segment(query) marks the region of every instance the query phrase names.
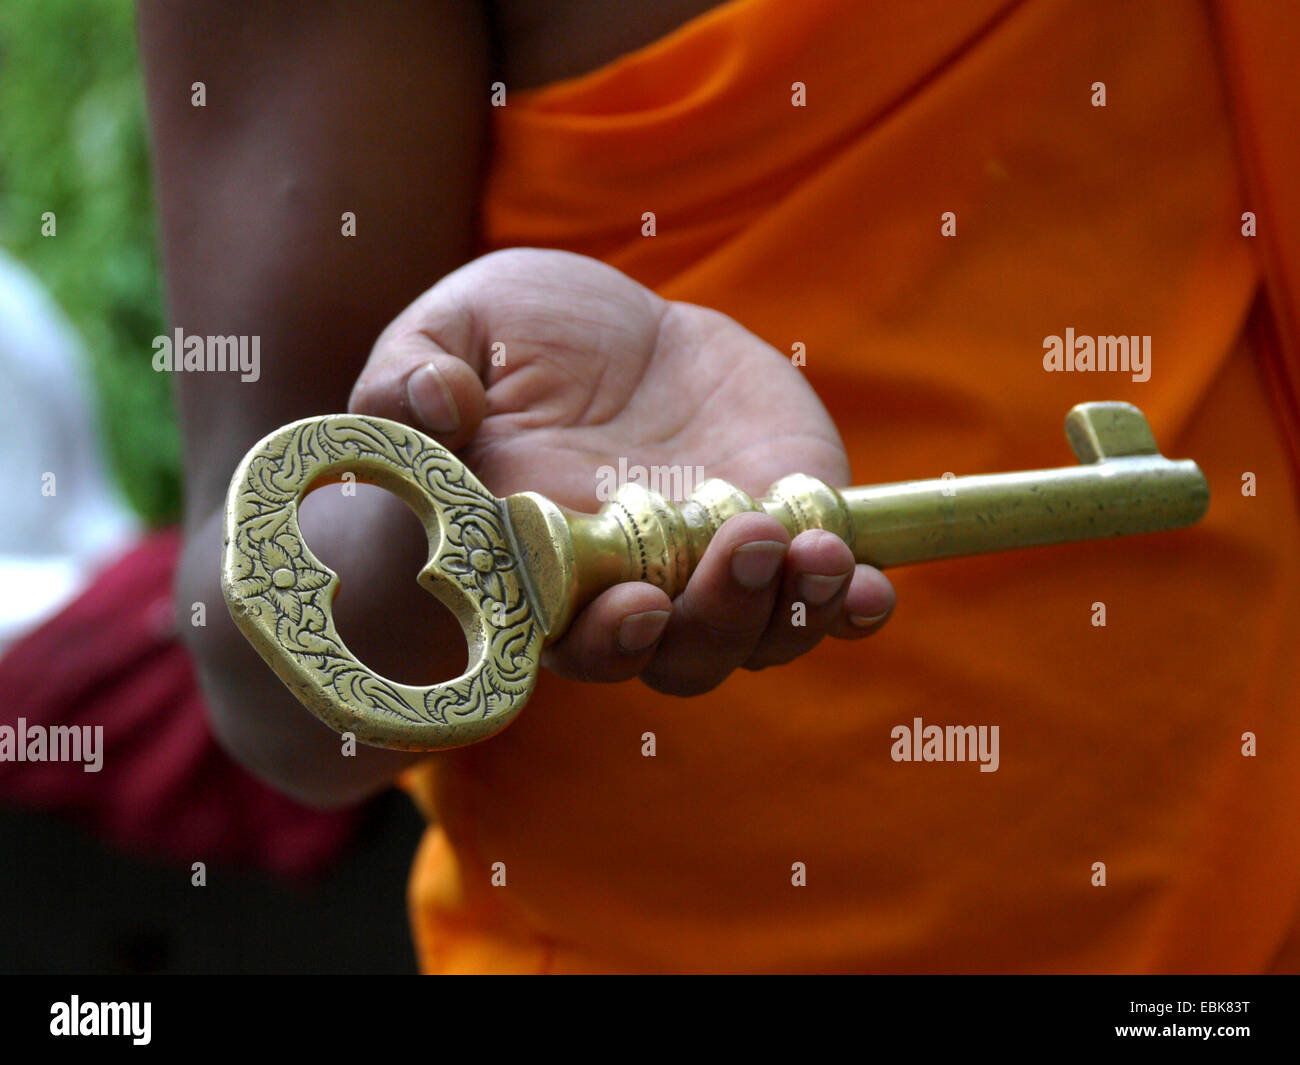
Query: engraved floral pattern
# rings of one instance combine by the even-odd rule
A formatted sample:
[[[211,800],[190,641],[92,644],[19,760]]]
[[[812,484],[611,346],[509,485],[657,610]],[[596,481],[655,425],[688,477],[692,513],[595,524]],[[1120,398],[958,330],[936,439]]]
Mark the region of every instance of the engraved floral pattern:
[[[263,539],[258,546],[260,566],[255,569],[255,575],[244,582],[244,595],[265,596],[280,614],[297,624],[304,623],[304,610],[318,610],[313,605],[305,604],[301,596],[303,592],[315,591],[328,585],[330,577],[328,572],[313,568],[303,563],[301,543],[283,535],[274,539]]]
[[[514,560],[510,554],[493,542],[488,532],[481,523],[471,518],[460,524],[458,528],[449,531],[449,537],[464,551],[462,555],[448,555],[442,563],[443,570],[465,581],[474,583],[483,595],[495,602],[504,604],[506,599],[505,574],[514,568]]]

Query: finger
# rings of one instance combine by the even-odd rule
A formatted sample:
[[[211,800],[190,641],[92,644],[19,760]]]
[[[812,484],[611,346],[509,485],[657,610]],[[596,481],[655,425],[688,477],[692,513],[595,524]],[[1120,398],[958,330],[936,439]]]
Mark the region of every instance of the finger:
[[[853,577],[838,618],[831,626],[829,634],[838,639],[856,639],[875,633],[887,622],[895,607],[896,601],[895,592],[890,582],[880,570],[867,565],[857,565]]]
[[[747,669],[759,669],[786,663],[813,649],[838,619],[854,570],[853,553],[839,537],[823,530],[809,530],[798,535],[793,541],[787,557],[780,590],[768,625],[752,655],[744,664]]]
[[[590,682],[618,682],[636,677],[650,659],[671,615],[672,602],[663,591],[647,583],[623,583],[608,589],[578,614],[562,638],[543,652],[542,665],[561,676]]]
[[[779,522],[765,514],[747,513],[731,517],[718,531],[683,592],[674,603],[673,614],[657,650],[640,677],[652,688],[663,693],[684,696],[710,691],[749,658],[767,626],[789,543],[789,535]]]
[[[449,448],[457,448],[473,437],[484,417],[486,402],[484,387],[475,369],[460,357],[446,351],[426,333],[418,332],[381,336],[354,387],[349,402],[349,411],[401,421],[427,433]]]

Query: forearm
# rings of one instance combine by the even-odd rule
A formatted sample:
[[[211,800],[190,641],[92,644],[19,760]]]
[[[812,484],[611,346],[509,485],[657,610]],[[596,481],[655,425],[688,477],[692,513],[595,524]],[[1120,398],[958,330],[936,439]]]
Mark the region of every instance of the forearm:
[[[176,388],[185,452],[187,537],[175,593],[184,619],[197,601],[206,604],[206,627],[185,626],[216,734],[237,759],[278,787],[320,806],[348,802],[389,783],[412,756],[362,748],[344,757],[340,739],[303,709],[233,626],[218,587],[225,488],[240,458],[263,434],[300,417],[342,411],[371,345],[393,315],[428,285],[473,255],[478,188],[487,135],[488,26],[476,0],[430,0],[420,5],[374,0],[341,17],[331,7],[270,1],[253,5],[141,0],[140,31],[151,123],[170,318],[189,335],[256,338],[261,357],[255,381],[227,372],[177,373]],[[312,549],[346,580],[336,614],[349,647],[378,671],[414,683],[458,673],[463,659],[441,672],[430,646],[463,646],[463,637],[430,616],[431,601],[413,582],[428,550],[395,498],[359,487],[355,497],[325,490],[304,503],[301,522]]]

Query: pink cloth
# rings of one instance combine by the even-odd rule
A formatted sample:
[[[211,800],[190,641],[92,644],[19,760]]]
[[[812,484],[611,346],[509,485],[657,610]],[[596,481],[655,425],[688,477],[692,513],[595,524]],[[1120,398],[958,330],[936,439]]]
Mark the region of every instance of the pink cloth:
[[[193,862],[255,865],[281,877],[302,878],[320,873],[341,854],[357,826],[360,810],[320,812],[303,807],[254,778],[220,748],[210,732],[193,667],[172,622],[171,587],[181,541],[179,529],[167,529],[149,535],[98,574],[89,587],[60,613],[14,644],[0,661],[0,725],[63,725],[102,726],[102,769],[87,773],[83,762],[0,761],[0,802],[65,815],[126,850]]]

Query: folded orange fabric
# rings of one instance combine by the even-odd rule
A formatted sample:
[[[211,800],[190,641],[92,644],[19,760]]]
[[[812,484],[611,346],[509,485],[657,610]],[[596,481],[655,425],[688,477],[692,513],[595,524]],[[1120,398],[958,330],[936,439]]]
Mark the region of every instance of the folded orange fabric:
[[[667,296],[719,308],[784,352],[804,346],[807,375],[838,422],[858,484],[1068,463],[1062,415],[1079,401],[1121,398],[1143,408],[1166,455],[1196,457],[1212,483],[1211,513],[1191,532],[932,565],[894,572],[900,607],[887,629],[867,645],[826,644],[788,668],[734,677],[714,694],[682,702],[635,685],[583,686],[545,675],[535,701],[508,731],[487,743],[434,757],[407,777],[435,821],[412,873],[410,909],[425,970],[1247,971],[1297,964],[1286,948],[1300,905],[1298,662],[1300,535],[1294,462],[1298,212],[1281,174],[1300,154],[1276,116],[1296,50],[1266,5],[1125,4],[1121,0],[937,3],[734,0],[593,74],[512,97],[499,112],[484,218],[486,246],[549,245],[601,258]],[[1000,766],[892,760],[891,730],[919,718],[927,724],[999,726]],[[1065,334],[1150,337],[1145,373],[1044,371],[1044,342]],[[656,733],[657,756],[642,757],[642,733]],[[655,212],[656,236],[642,237],[643,213]]]

